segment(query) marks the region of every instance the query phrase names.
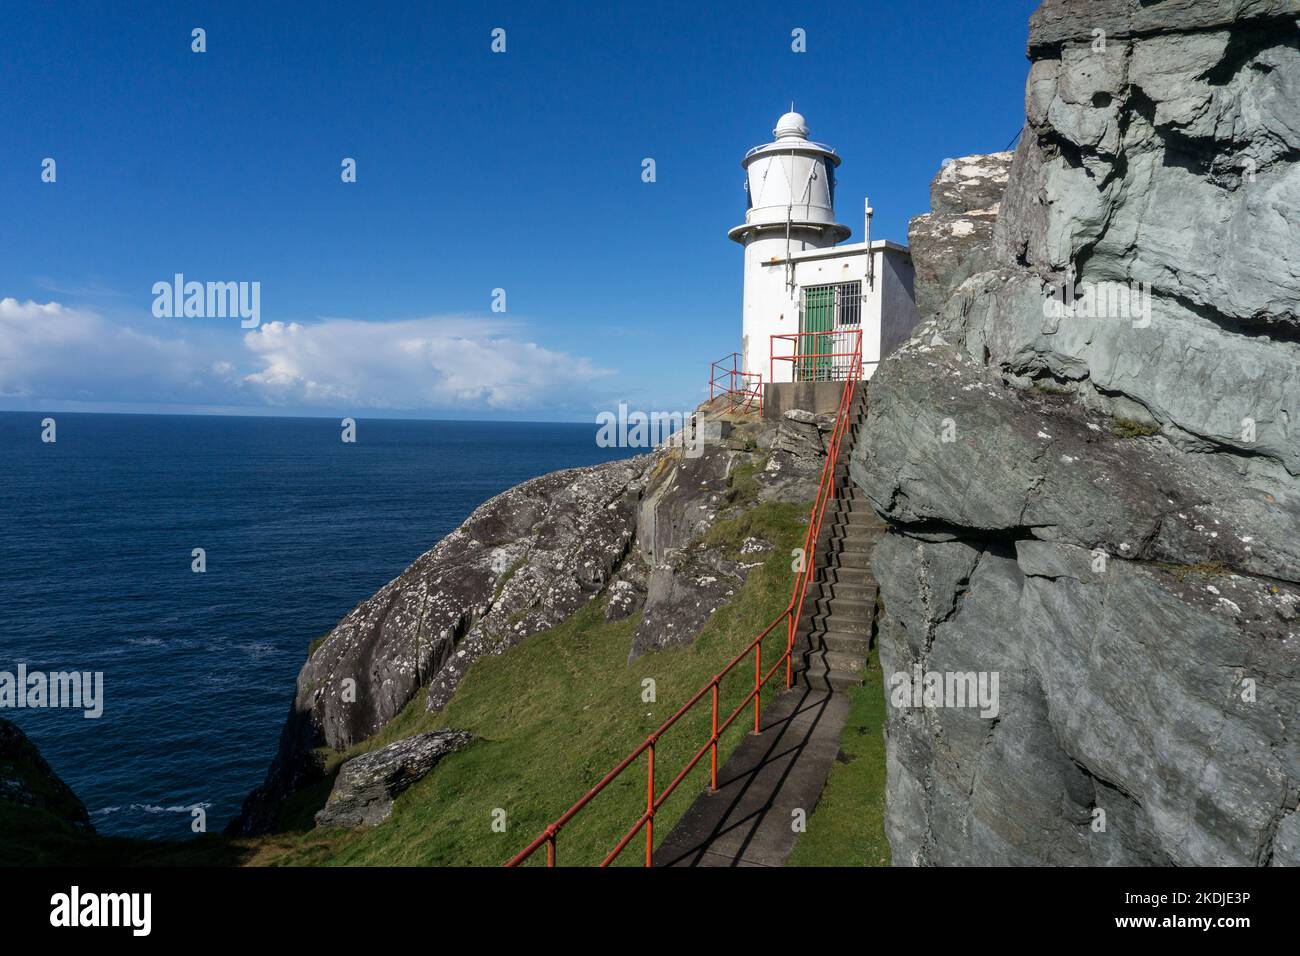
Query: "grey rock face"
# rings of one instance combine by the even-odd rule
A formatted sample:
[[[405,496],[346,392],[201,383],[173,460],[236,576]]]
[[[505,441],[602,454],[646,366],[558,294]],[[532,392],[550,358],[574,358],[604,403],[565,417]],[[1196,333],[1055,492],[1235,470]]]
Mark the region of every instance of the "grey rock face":
[[[825,455],[819,431],[823,420],[803,410],[791,409],[776,428],[766,422],[750,422],[745,427],[746,443],[737,442],[735,431],[720,445],[706,445],[700,457],[683,459],[662,470],[649,481],[641,504],[637,543],[648,570],[642,616],[634,634],[630,657],[692,641],[713,611],[733,597],[754,566],[706,543],[704,536],[719,519],[734,516],[752,503],[735,500],[744,491],[735,484],[742,468],[756,469],[763,458],[757,448],[768,447],[767,468],[752,475],[754,497],[760,500],[802,501],[813,496],[807,491],[807,477],[814,469],[819,472]]]
[[[994,225],[1014,154],[1008,152],[981,156],[968,156],[946,162],[931,184],[932,212],[912,219],[909,225],[909,242],[916,271],[915,290],[918,313],[924,318],[937,313],[952,293],[965,279],[990,267]]]
[[[340,769],[326,806],[314,816],[317,826],[347,828],[376,825],[390,816],[394,798],[431,771],[445,756],[468,745],[471,734],[457,730],[443,730],[416,735],[346,761]]]
[[[1069,545],[1028,540],[977,548],[965,542],[926,543],[893,534],[877,546],[876,570],[889,570],[880,645],[885,675],[903,672],[998,672],[1000,712],[991,720],[972,709],[889,707],[887,730],[889,788],[887,830],[898,863],[917,865],[987,864],[1118,865],[1248,865],[1297,863],[1286,811],[1294,806],[1300,757],[1292,729],[1300,680],[1296,667],[1297,637],[1280,638],[1279,606],[1300,602],[1300,588],[1278,589],[1246,576],[1179,575],[1139,561],[1112,561],[1105,572],[1095,571],[1092,552]]]
[[[885,673],[998,673],[1001,699],[996,718],[969,708],[890,706],[887,726],[888,834],[899,864],[1296,864],[1300,791],[1300,446],[1295,429],[1300,403],[1300,230],[1300,33],[1288,4],[1249,0],[1225,3],[1047,0],[1032,19],[1026,125],[978,271],[965,273],[939,244],[913,241],[919,301],[936,304],[913,340],[885,361],[871,383],[868,424],[850,471],[892,529],[873,559],[885,610],[879,641]],[[950,189],[936,191],[934,220],[963,205]],[[988,201],[973,181],[969,206]]]

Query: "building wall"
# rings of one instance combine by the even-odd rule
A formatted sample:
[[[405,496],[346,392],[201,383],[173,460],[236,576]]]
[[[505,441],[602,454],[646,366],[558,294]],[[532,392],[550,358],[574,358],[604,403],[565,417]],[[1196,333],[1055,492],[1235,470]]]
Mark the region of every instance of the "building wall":
[[[864,297],[861,309],[864,373],[869,379],[881,359],[909,337],[919,317],[913,298],[913,270],[908,252],[886,244],[873,245],[874,284],[868,285],[868,252],[861,244],[839,250],[814,246],[810,236],[792,243],[795,287],[786,289],[786,238],[782,235],[752,240],[746,247],[743,366],[746,371],[761,373],[764,383],[793,381],[793,362],[771,362],[771,335],[799,332],[800,290],[807,287],[861,281]],[[778,355],[793,354],[793,342],[777,342]]]
[[[743,298],[743,366],[746,371],[761,374],[764,382],[772,381],[770,354],[771,335],[797,332],[799,327],[799,303],[797,287],[792,294],[786,287],[786,265],[787,243],[784,234],[773,233],[750,241],[745,248],[745,282]],[[793,231],[788,249],[798,252],[818,248],[814,243],[821,241],[821,233]],[[791,381],[791,363],[781,363],[776,373],[778,381]],[[771,265],[773,258],[782,261]]]
[[[920,316],[915,304],[913,287],[914,271],[910,255],[897,250],[887,248],[882,251],[883,263],[878,260],[878,267],[881,273],[887,272],[891,278],[882,286],[882,320],[879,324],[880,336],[880,351],[877,356],[882,359],[910,338]]]

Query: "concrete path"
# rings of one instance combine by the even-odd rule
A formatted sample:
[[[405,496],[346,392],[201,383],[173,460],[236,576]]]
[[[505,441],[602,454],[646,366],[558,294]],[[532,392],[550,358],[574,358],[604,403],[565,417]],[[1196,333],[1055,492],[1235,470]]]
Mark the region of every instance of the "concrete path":
[[[762,733],[745,737],[718,772],[718,792],[701,794],[654,853],[655,866],[782,866],[798,835],[792,828],[794,809],[802,809],[809,818],[840,748],[841,733],[850,707],[847,695],[832,692],[831,688],[797,684],[771,702],[762,714]]]

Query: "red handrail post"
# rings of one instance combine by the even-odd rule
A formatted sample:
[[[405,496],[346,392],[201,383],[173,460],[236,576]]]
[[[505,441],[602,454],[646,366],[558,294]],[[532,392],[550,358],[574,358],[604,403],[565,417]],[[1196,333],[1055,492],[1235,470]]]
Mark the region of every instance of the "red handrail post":
[[[760,712],[761,682],[762,678],[761,671],[761,657],[762,643],[761,640],[755,643],[755,683],[754,706],[754,734],[757,735],[760,731]]]
[[[547,866],[552,868],[556,866],[556,839],[553,833],[547,843]]]
[[[646,868],[652,866],[653,839],[653,819],[655,810],[654,803],[654,768],[655,746],[653,739],[648,748],[647,809],[645,863]]]
[[[712,688],[712,720],[711,743],[711,765],[710,792],[717,793],[717,753],[718,731],[718,702],[719,688],[718,679],[715,675]]]
[[[786,689],[789,690],[792,685],[792,661],[794,641],[794,631],[793,620],[792,618],[787,628],[786,672]]]

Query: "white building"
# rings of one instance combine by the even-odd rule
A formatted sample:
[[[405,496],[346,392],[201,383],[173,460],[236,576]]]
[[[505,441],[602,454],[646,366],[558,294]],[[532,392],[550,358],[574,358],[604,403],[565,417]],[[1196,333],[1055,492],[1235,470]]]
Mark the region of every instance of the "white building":
[[[871,207],[865,202],[864,242],[838,245],[850,236],[851,228],[835,221],[835,170],[841,160],[832,148],[809,140],[804,116],[792,111],[779,118],[772,142],[751,149],[742,160],[749,202],[744,223],[731,229],[727,235],[745,247],[743,307],[743,371],[766,382],[843,380],[860,329],[865,377],[870,377],[880,359],[909,336],[918,318],[913,296],[913,269],[907,247],[883,240],[870,241]]]

